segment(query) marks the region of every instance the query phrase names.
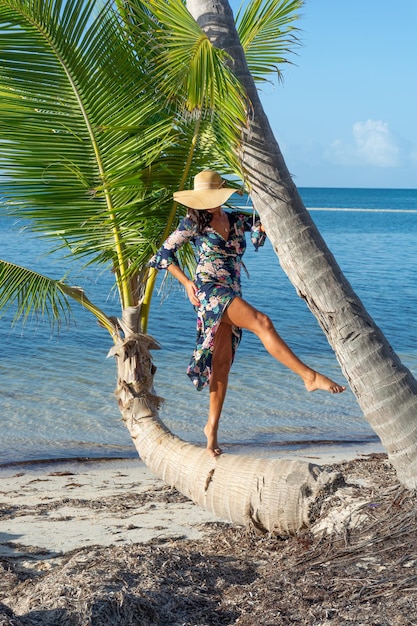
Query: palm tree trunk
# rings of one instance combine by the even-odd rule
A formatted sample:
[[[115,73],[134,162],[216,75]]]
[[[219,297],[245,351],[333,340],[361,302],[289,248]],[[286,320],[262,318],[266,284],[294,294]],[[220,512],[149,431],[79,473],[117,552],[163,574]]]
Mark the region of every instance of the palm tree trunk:
[[[417,487],[417,382],[392,349],[380,329],[376,326],[340,269],[306,210],[290,175],[261,103],[237,34],[231,9],[227,0],[187,0],[187,8],[216,46],[227,51],[233,60],[233,68],[246,90],[251,109],[249,125],[243,132],[241,158],[242,168],[250,187],[253,204],[260,215],[274,249],[286,274],[317,319],[336,355],[343,371],[367,419],[385,447],[402,483],[410,488]]]
[[[197,504],[224,520],[282,536],[294,533],[310,524],[318,515],[326,494],[332,493],[341,481],[338,473],[325,471],[319,466],[301,461],[277,459],[258,459],[253,457],[224,454],[216,458],[209,457],[205,449],[186,443],[171,433],[159,419],[158,410],[161,400],[153,391],[153,368],[150,350],[158,348],[158,344],[149,336],[133,331],[139,312],[133,308],[125,312],[122,324],[125,330],[130,329],[110,351],[110,355],[117,357],[118,379],[116,393],[123,418],[141,458],[153,473]]]

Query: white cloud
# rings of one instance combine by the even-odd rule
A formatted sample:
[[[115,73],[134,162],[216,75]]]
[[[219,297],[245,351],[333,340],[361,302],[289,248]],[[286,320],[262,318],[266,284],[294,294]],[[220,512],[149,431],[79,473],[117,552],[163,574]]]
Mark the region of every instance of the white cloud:
[[[327,152],[327,156],[333,161],[346,165],[369,165],[384,168],[397,167],[400,163],[400,149],[394,137],[389,128],[388,123],[377,120],[368,120],[365,122],[358,122],[354,123],[352,129],[353,143],[345,143],[339,140],[334,141],[331,146],[331,150]]]
[[[358,122],[353,125],[353,134],[359,155],[369,164],[381,167],[392,167],[398,165],[399,161],[399,149],[388,127],[388,124],[381,121],[369,120],[365,122]]]

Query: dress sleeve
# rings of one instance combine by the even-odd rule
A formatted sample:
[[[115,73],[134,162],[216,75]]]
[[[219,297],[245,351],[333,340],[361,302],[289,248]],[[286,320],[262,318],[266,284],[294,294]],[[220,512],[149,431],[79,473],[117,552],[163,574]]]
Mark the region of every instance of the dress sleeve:
[[[251,231],[251,241],[254,246],[256,252],[258,248],[264,245],[266,238],[266,233],[261,230],[261,222],[258,218],[254,220],[253,216],[244,216],[245,231]]]
[[[160,248],[148,263],[148,267],[153,267],[159,270],[166,269],[170,264],[179,265],[176,252],[183,244],[189,242],[195,235],[195,227],[193,222],[188,218],[184,218],[180,223],[175,231],[172,232]]]

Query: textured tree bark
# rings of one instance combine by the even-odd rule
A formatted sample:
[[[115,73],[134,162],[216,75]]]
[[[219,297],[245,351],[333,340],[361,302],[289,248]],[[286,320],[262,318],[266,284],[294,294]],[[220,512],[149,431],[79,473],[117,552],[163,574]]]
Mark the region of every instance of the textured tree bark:
[[[260,531],[282,536],[294,533],[309,525],[320,513],[321,503],[340,485],[340,476],[335,472],[329,472],[314,464],[298,461],[279,459],[262,459],[246,456],[224,454],[216,458],[209,457],[205,449],[186,443],[171,433],[159,419],[158,410],[161,399],[153,391],[153,368],[150,350],[159,346],[151,337],[138,333],[130,332],[109,352],[117,360],[118,378],[116,393],[123,418],[141,458],[153,473],[206,510],[210,511],[222,519],[240,525],[252,527]],[[129,322],[124,329],[134,325]]]
[[[402,483],[411,488],[417,488],[417,382],[392,349],[380,329],[376,326],[340,269],[304,206],[286,165],[260,101],[256,87],[248,69],[244,53],[239,41],[231,9],[227,0],[187,0],[187,8],[206,33],[214,45],[227,51],[233,60],[233,69],[246,89],[251,110],[248,129],[244,129],[240,157],[244,174],[250,187],[252,201],[261,218],[271,242],[288,277],[317,319],[336,355],[344,373],[366,418],[382,441]]]

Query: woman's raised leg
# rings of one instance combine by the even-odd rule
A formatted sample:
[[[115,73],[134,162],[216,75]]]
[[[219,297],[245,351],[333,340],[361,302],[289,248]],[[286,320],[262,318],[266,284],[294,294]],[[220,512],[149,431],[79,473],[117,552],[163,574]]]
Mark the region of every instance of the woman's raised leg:
[[[278,334],[272,322],[268,316],[256,309],[240,297],[235,297],[223,315],[221,323],[235,325],[249,330],[255,333],[259,338],[268,352],[276,359],[292,371],[299,375],[302,379],[308,391],[323,390],[333,393],[339,393],[344,391],[346,387],[338,384],[327,377],[314,370],[301,361]]]
[[[214,347],[212,359],[212,368],[210,380],[210,399],[208,420],[204,429],[204,433],[207,439],[207,449],[210,455],[214,457],[219,456],[222,452],[218,443],[218,427],[222,409],[227,389],[229,372],[232,364],[232,329],[230,324],[226,324],[220,323],[214,338]]]

